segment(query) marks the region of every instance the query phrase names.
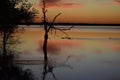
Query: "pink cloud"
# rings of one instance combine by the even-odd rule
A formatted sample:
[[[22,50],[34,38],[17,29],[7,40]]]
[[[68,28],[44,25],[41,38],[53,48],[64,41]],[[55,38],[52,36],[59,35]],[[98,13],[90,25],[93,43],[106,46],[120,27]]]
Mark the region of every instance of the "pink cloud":
[[[71,8],[82,7],[82,5],[81,4],[73,3],[60,3],[62,4],[57,7],[67,8]]]
[[[120,0],[112,0],[118,3],[120,3]]]
[[[46,0],[46,7],[49,8],[59,7],[62,8],[72,8],[81,7],[83,6],[79,3],[64,3],[60,0]],[[42,4],[43,3],[39,3],[37,6],[36,4],[37,8],[41,8]]]
[[[118,4],[116,5],[120,5],[120,0],[112,0]]]
[[[83,6],[81,4],[73,3],[46,3],[46,7],[49,8],[55,8],[53,7],[62,8],[75,8],[78,7],[76,8],[81,7]],[[41,4],[40,4],[36,7],[41,8]]]
[[[74,48],[78,46],[80,44],[77,42],[66,40],[48,40],[48,47],[47,45],[48,50],[47,48],[49,54],[52,55],[58,55],[62,50],[63,49],[66,47],[67,48]],[[38,45],[39,46],[38,49],[40,51],[42,51],[43,47],[43,40],[39,40]]]

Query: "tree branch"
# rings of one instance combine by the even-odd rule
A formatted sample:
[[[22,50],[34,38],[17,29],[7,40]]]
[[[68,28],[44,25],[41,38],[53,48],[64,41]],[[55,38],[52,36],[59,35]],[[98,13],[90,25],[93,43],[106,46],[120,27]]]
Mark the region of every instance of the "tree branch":
[[[58,30],[65,34],[68,38],[69,36],[69,35],[61,29],[60,28],[52,27],[56,30]]]
[[[62,14],[61,12],[59,13],[55,16],[50,24],[48,29],[47,32],[49,32],[49,31],[53,26],[54,23],[58,16]]]
[[[52,24],[53,24],[58,16],[62,14],[61,12],[57,14],[53,19]]]

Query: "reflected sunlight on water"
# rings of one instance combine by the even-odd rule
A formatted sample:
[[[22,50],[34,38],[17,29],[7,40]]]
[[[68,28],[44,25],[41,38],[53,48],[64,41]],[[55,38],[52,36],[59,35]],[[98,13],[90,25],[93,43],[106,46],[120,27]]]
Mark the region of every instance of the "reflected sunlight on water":
[[[69,35],[71,37],[75,39],[68,39],[70,40],[62,39],[60,38],[64,36],[62,33],[58,32],[58,34],[54,35],[55,34],[51,35],[50,33],[48,44],[48,50],[49,60],[51,60],[55,67],[54,69],[54,73],[57,79],[60,80],[120,80],[120,31],[114,31],[110,30],[103,32],[105,31],[94,31],[90,30],[90,32],[87,28],[86,32],[84,29],[83,31],[79,29],[80,30],[74,30],[66,31]],[[19,48],[22,52],[19,59],[30,60],[42,60],[43,55],[42,51],[43,37],[43,30],[38,28],[27,28],[24,34],[21,35],[23,43],[20,45],[23,47]],[[24,68],[30,68],[38,79],[41,79],[42,67],[43,65],[41,64],[39,65],[24,65]],[[50,76],[52,75],[50,74],[49,73],[46,79],[47,80],[54,80],[54,78]],[[70,58],[67,60],[68,56]],[[66,62],[65,63],[65,64],[62,63]]]

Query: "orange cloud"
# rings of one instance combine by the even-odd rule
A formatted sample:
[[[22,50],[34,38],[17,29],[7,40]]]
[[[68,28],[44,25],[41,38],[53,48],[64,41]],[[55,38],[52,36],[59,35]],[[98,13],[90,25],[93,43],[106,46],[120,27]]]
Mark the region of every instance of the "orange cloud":
[[[48,44],[47,48],[48,54],[53,55],[58,55],[62,50],[62,49],[66,47],[69,48],[77,47],[79,45],[78,42],[67,40],[48,40]],[[38,47],[39,45],[38,50],[41,51],[42,51],[43,45],[43,40],[39,40]]]

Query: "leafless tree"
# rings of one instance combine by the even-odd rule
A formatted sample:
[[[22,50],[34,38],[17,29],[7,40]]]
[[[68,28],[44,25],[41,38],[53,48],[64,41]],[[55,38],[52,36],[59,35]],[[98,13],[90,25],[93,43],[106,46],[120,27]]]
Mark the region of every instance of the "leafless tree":
[[[49,64],[48,61],[49,63],[48,59],[47,48],[48,39],[49,35],[49,32],[54,30],[56,33],[56,30],[58,30],[65,34],[68,38],[69,37],[67,33],[65,32],[63,31],[65,30],[55,27],[54,24],[55,22],[59,15],[60,17],[61,13],[61,12],[54,16],[52,21],[50,22],[47,21],[47,16],[46,15],[47,11],[46,6],[46,1],[44,0],[42,0],[42,10],[43,16],[42,20],[43,18],[44,32],[45,32],[44,35],[44,39],[43,48],[44,58],[44,62],[43,75],[43,80],[45,80],[45,78],[48,72],[50,72],[53,76],[55,80],[56,78],[53,72],[52,71],[54,67],[51,67],[47,64]],[[66,30],[68,30],[69,29],[70,31],[71,27]]]
[[[54,26],[54,24],[58,16],[60,16],[62,13],[61,12],[54,16],[53,20],[50,22],[47,21],[46,12],[47,14],[46,4],[45,0],[42,0],[43,5],[42,8],[43,18],[44,32],[45,32],[44,37],[44,42],[43,47],[44,59],[46,63],[48,60],[47,53],[47,49],[48,37],[49,37],[48,33],[51,31],[55,30],[55,33],[57,29],[58,30],[65,34],[68,38],[70,36],[63,30],[69,30],[73,27],[71,27],[67,29],[62,29]]]

